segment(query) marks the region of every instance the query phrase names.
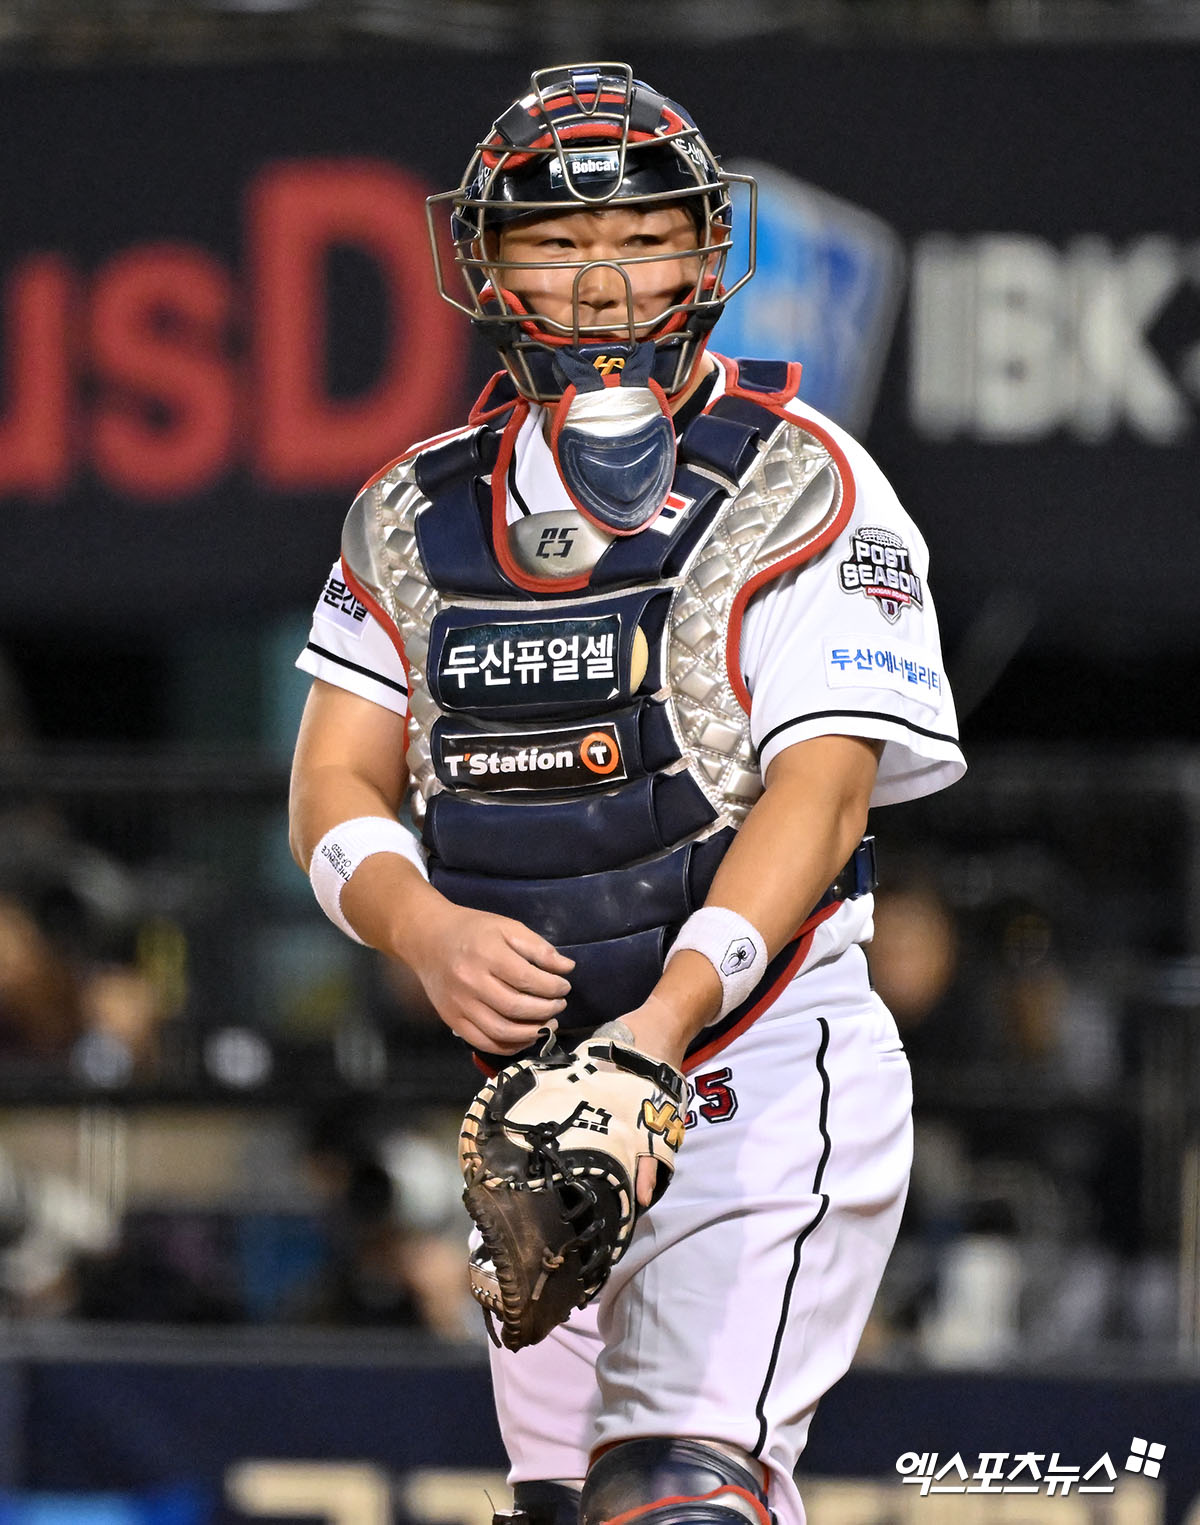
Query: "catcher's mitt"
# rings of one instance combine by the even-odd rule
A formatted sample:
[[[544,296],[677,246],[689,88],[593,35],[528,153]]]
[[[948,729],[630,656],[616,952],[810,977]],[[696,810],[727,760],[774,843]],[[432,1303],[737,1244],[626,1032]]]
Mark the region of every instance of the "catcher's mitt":
[[[463,1122],[459,1155],[466,1186],[464,1200],[484,1241],[471,1260],[471,1290],[489,1317],[500,1319],[502,1344],[513,1351],[537,1342],[597,1294],[628,1244],[640,1208],[635,1195],[638,1159],[650,1156],[658,1164],[654,1201],[666,1190],[684,1134],[684,1079],[670,1064],[651,1058],[618,1039],[629,1032],[611,1023],[572,1053],[550,1041],[539,1056],[512,1064],[479,1090]]]

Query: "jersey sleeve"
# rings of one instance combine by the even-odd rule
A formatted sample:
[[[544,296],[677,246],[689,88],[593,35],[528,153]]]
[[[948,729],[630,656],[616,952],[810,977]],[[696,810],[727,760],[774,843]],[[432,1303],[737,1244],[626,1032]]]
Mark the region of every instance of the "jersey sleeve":
[[[837,437],[854,477],[855,501],[851,518],[839,537],[813,560],[768,585],[748,603],[739,650],[751,702],[751,733],[764,774],[773,757],[800,741],[830,734],[852,735],[884,742],[871,805],[898,803],[932,793],[955,782],[967,769],[959,746],[957,718],[941,652],[937,620],[928,586],[929,557],[925,543],[882,473],[863,448],[823,418],[820,426]]]
[[[313,676],[361,696],[402,716],[407,713],[408,690],[405,669],[394,631],[390,633],[348,586],[340,560],[335,562],[315,607],[308,640],[294,665]]]

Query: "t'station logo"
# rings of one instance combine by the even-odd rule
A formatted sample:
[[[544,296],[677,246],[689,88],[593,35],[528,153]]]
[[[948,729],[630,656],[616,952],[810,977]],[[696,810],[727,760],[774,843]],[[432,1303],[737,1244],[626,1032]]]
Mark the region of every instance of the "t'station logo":
[[[579,756],[583,766],[596,775],[607,777],[615,773],[622,761],[614,730],[610,727],[604,730],[593,731],[584,738],[579,747]]]
[[[560,790],[622,781],[628,777],[616,728],[612,723],[594,727],[583,725],[543,731],[456,733],[438,731],[434,741],[434,763],[440,781],[449,788],[493,792],[513,790]]]
[[[923,608],[922,580],[912,571],[910,553],[901,538],[892,531],[876,526],[865,526],[856,531],[851,540],[851,555],[840,564],[839,573],[842,590],[851,594],[860,592],[873,601],[888,622],[894,625],[907,607]]]

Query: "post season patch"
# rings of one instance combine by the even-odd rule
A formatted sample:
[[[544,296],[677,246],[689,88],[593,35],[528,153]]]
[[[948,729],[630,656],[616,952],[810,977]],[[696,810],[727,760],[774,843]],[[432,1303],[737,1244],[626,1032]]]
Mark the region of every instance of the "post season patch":
[[[489,792],[520,790],[562,790],[591,785],[608,785],[628,778],[616,730],[612,724],[586,724],[536,732],[496,733],[440,733],[436,739],[434,764],[440,780],[450,788],[465,788]]]
[[[315,617],[334,625],[355,639],[360,639],[366,626],[368,610],[357,598],[353,592],[334,570],[327,580],[315,610]]]
[[[914,643],[864,634],[824,641],[825,683],[832,688],[884,688],[900,694],[927,708],[937,709],[941,706],[945,681],[940,665],[926,649]]]
[[[480,703],[490,707],[511,702],[515,705],[557,699],[573,702],[611,700],[617,693],[620,615],[613,613],[553,620],[477,624],[449,629],[442,647],[437,681],[444,707],[469,709]]]
[[[923,608],[922,580],[912,571],[910,554],[902,539],[892,531],[877,526],[863,526],[852,535],[849,558],[840,563],[839,576],[842,590],[848,594],[860,593],[872,600],[888,622],[894,625],[907,607]]]

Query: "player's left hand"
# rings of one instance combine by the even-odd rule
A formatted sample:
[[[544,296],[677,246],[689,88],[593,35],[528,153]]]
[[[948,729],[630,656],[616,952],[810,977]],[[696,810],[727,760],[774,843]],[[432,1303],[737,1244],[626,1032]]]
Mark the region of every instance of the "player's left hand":
[[[685,1079],[672,1065],[636,1049],[622,1023],[607,1023],[571,1054],[550,1041],[538,1058],[518,1061],[481,1088],[466,1116],[460,1137],[460,1162],[466,1186],[463,1199],[480,1232],[482,1247],[471,1259],[471,1291],[489,1313],[500,1318],[503,1343],[512,1350],[536,1342],[597,1294],[626,1248],[639,1212],[666,1189],[684,1133]],[[639,1192],[644,1166],[649,1166],[651,1188],[644,1201]]]

